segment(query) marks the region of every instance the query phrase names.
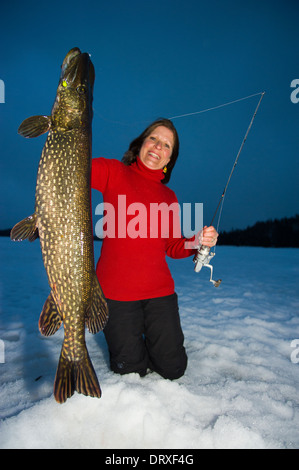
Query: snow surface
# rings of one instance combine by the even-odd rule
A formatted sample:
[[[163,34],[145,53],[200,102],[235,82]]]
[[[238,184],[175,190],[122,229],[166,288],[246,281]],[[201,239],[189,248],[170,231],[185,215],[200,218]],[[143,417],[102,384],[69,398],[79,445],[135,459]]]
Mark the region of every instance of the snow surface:
[[[179,297],[181,318],[189,361],[185,376],[176,381],[165,380],[153,372],[142,379],[136,374],[120,377],[109,370],[107,349],[103,333],[94,336],[86,333],[88,348],[103,391],[101,400],[76,394],[63,405],[56,404],[52,394],[53,384],[63,336],[63,329],[50,338],[43,338],[38,331],[38,318],[49,289],[38,242],[13,243],[7,238],[0,238],[1,267],[0,380],[0,448],[88,448],[111,449],[295,448],[299,448],[299,338],[298,291],[299,249],[278,249],[218,247],[213,261],[215,278],[221,277],[223,281],[218,290],[209,281],[209,270],[205,268],[198,274],[194,273],[192,260],[169,260]],[[99,254],[100,243],[95,243],[96,258]]]

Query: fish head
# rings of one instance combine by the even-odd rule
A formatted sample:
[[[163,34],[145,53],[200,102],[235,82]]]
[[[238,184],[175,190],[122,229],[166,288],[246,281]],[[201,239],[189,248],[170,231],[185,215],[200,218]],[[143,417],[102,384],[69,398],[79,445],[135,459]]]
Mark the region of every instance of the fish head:
[[[92,111],[93,89],[95,77],[95,71],[89,53],[83,53],[77,47],[70,50],[66,56],[61,67],[61,73],[54,105],[52,111],[52,127],[62,131],[66,130],[77,129],[83,127],[90,127],[92,119]]]

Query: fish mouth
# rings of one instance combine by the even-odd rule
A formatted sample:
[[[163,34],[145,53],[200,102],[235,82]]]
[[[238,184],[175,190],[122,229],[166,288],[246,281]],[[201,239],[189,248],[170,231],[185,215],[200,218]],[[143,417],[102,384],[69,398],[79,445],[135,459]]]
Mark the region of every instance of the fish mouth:
[[[66,81],[68,85],[76,88],[81,85],[85,85],[89,84],[92,90],[95,78],[95,74],[94,67],[90,59],[90,55],[87,53],[82,53],[78,46],[70,50],[65,57],[65,58],[61,67],[61,71],[60,82],[64,80]]]

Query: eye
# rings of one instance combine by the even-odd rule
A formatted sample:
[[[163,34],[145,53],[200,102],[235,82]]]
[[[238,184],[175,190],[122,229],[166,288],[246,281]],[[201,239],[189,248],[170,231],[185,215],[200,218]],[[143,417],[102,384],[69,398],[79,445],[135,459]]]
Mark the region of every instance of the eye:
[[[83,94],[86,92],[86,87],[82,85],[80,86],[78,86],[76,90],[77,90],[78,93],[82,95]]]
[[[68,85],[66,80],[65,80],[62,81],[62,85],[65,89]]]

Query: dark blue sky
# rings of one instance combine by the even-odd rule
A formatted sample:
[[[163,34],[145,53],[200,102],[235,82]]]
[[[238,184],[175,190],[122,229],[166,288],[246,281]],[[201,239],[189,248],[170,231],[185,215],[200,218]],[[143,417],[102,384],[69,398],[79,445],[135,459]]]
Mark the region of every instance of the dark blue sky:
[[[1,191],[1,210],[0,229],[10,227],[33,212],[37,167],[46,136],[28,140],[17,135],[17,128],[24,118],[37,114],[49,114],[54,101],[62,60],[70,48],[77,46],[91,54],[96,72],[94,95],[93,156],[121,158],[129,143],[156,117],[170,117],[200,111],[262,91],[266,93],[241,155],[226,196],[220,229],[243,228],[258,221],[295,215],[298,211],[299,104],[291,103],[291,81],[299,78],[299,0],[208,1],[197,0],[105,1],[15,1],[1,6],[0,54],[0,78],[5,82],[5,103],[0,103]],[[204,222],[208,224],[216,207],[258,100],[257,96],[219,109],[174,120],[181,139],[180,155],[169,186],[174,189],[180,202],[204,202]],[[93,194],[95,203],[101,201],[100,194]]]

